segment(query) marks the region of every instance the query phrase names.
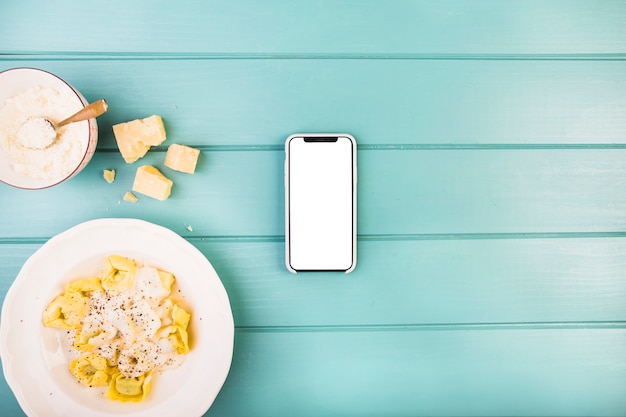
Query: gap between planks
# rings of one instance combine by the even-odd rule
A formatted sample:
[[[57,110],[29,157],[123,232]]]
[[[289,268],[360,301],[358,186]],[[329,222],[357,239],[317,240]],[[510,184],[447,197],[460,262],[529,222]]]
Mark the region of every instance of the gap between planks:
[[[422,324],[391,324],[369,325],[316,325],[270,326],[235,326],[236,331],[244,333],[283,333],[316,332],[393,332],[406,331],[410,332],[421,331],[460,331],[487,330],[491,331],[498,330],[558,330],[599,329],[626,329],[626,321],[579,321],[575,322],[521,322],[467,323],[444,323]]]
[[[534,232],[530,233],[522,232],[518,233],[452,233],[430,234],[362,234],[357,236],[357,240],[361,242],[376,241],[431,241],[454,240],[510,240],[533,239],[585,239],[608,238],[626,238],[626,232]],[[184,235],[184,238],[191,242],[199,242],[203,241],[212,242],[255,243],[276,243],[285,241],[284,235],[236,235],[220,236],[200,235],[196,236]],[[7,245],[11,244],[24,245],[32,244],[37,245],[45,243],[51,237],[34,237],[0,237],[0,245]]]
[[[357,145],[358,151],[405,151],[409,150],[420,151],[447,150],[500,150],[504,151],[517,150],[626,150],[626,143],[605,143],[596,144],[590,143],[568,144],[471,144],[467,143],[451,144],[409,144],[381,144]],[[222,152],[275,151],[284,151],[284,145],[199,145],[189,144],[187,145],[208,152]],[[99,148],[98,152],[108,153],[109,152],[120,152],[115,146],[108,148]],[[151,148],[151,152],[167,152],[167,146],[157,146]]]
[[[0,54],[0,61],[17,60],[57,61],[78,60],[116,60],[120,61],[135,60],[279,60],[423,60],[499,61],[621,61],[626,60],[626,53],[577,53],[517,54],[495,53],[490,54],[468,53],[411,53],[357,52],[351,53],[313,52],[307,53],[285,52],[280,53],[264,52],[255,53],[251,52],[155,52],[149,53],[113,51],[91,52],[57,51],[7,51]]]

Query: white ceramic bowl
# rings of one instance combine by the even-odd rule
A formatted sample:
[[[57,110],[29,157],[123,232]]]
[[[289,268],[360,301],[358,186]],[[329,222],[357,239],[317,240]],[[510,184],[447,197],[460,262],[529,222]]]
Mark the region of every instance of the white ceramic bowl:
[[[74,176],[84,168],[93,156],[97,145],[98,131],[96,119],[92,118],[86,121],[76,123],[72,129],[81,130],[75,136],[79,137],[80,153],[82,157],[72,158],[73,162],[65,172],[58,174],[47,174],[43,177],[37,178],[37,175],[27,174],[14,168],[15,159],[8,156],[3,144],[6,140],[6,135],[0,132],[0,181],[15,187],[27,189],[41,189],[56,185]],[[0,112],[6,104],[7,100],[16,96],[31,88],[38,86],[52,88],[63,94],[71,94],[71,103],[77,110],[89,104],[85,98],[74,88],[68,83],[52,73],[34,68],[15,68],[0,72]],[[59,109],[51,108],[51,113],[58,113]],[[56,116],[57,119],[71,116],[71,113],[64,116]],[[61,120],[53,120],[57,122]]]
[[[55,417],[78,416],[103,417],[147,417],[171,415],[197,417],[203,415],[212,404],[227,377],[232,359],[234,340],[234,324],[228,296],[216,272],[202,253],[187,241],[169,229],[137,219],[97,219],[80,224],[52,238],[28,259],[6,295],[0,318],[0,355],[6,380],[26,414],[31,417]],[[105,258],[112,254],[118,254],[173,273],[183,298],[190,309],[190,351],[181,367],[155,375],[151,392],[143,402],[129,403],[108,400],[104,396],[105,387],[87,388],[78,383],[67,369],[69,361],[58,329],[45,328],[42,323],[42,313],[50,301],[62,292],[66,284],[78,278],[97,275]]]

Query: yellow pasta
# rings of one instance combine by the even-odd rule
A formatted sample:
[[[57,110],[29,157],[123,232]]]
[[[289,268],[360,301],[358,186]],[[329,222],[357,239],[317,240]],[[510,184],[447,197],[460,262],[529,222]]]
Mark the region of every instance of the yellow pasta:
[[[81,319],[85,316],[89,299],[79,293],[71,292],[67,292],[53,299],[44,312],[43,321],[46,326],[63,329],[76,329],[80,327]]]
[[[124,401],[132,401],[136,402],[141,401],[146,398],[151,388],[152,376],[152,372],[136,377],[127,377],[118,372],[113,375],[109,384],[109,388],[105,394],[108,399]]]
[[[42,320],[45,326],[68,330],[76,357],[69,365],[69,370],[79,383],[89,387],[108,386],[105,395],[107,399],[122,401],[142,401],[149,393],[154,371],[163,371],[180,365],[189,349],[189,336],[188,331],[191,315],[171,299],[171,291],[176,279],[173,274],[153,267],[137,265],[134,260],[118,255],[106,257],[101,275],[70,281],[62,294],[54,298],[43,312]]]
[[[70,371],[81,384],[91,387],[96,386],[106,386],[109,380],[109,376],[112,372],[112,368],[109,367],[105,358],[95,353],[89,353],[89,354],[81,356],[71,362],[69,367]]]
[[[168,296],[171,291],[172,285],[174,284],[175,280],[174,275],[166,271],[158,270],[158,274],[161,282],[162,287],[167,290],[168,294]]]
[[[104,343],[111,340],[115,337],[117,332],[113,330],[98,329],[92,332],[84,330],[76,330],[73,346],[76,350],[90,352],[102,345]]]
[[[75,334],[73,346],[76,350],[89,352],[94,350],[96,346],[89,344],[89,339],[94,336],[86,332],[81,331],[77,330]]]
[[[105,268],[102,279],[102,285],[105,290],[119,293],[130,290],[134,282],[136,270],[136,265],[134,261],[117,255],[112,255],[105,262]]]
[[[90,278],[80,279],[72,282],[67,285],[65,291],[68,292],[75,292],[79,293],[84,296],[86,296],[90,293],[94,291],[102,290],[103,288],[99,277],[88,277]]]
[[[188,353],[189,349],[188,336],[187,329],[190,318],[190,315],[183,309],[177,305],[174,304],[171,309],[171,317],[173,324],[163,327],[160,331],[161,337],[166,337],[173,347],[181,354]]]

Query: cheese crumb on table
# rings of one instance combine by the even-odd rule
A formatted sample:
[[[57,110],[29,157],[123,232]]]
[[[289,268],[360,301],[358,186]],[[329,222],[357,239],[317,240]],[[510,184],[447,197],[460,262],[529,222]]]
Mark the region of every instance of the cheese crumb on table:
[[[151,146],[156,146],[162,143],[166,138],[166,134],[163,122],[161,116],[154,115],[147,118],[135,120],[114,125],[113,130],[118,146],[123,158],[127,163],[131,163],[143,157],[147,153]]]
[[[147,165],[138,167],[136,174],[132,190],[162,201],[166,199],[170,196],[173,181],[164,176],[158,169],[152,166]]]
[[[178,171],[191,174],[195,172],[197,162],[200,151],[197,149],[192,148],[188,146],[177,144],[173,144],[168,147],[165,160],[165,166]]]
[[[106,168],[103,172],[103,177],[109,184],[113,182],[114,182],[115,178],[116,171],[112,169],[111,170],[107,169]]]
[[[124,200],[128,202],[134,203],[138,201],[139,199],[131,192],[129,191],[124,194],[123,199]]]

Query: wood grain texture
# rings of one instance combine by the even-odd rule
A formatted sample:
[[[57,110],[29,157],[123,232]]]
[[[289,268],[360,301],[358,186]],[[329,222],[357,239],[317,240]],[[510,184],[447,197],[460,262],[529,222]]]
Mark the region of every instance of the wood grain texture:
[[[318,332],[237,332],[233,364],[226,384],[206,416],[259,416],[294,415],[303,416],[336,415],[357,416],[368,415],[387,416],[410,415],[447,416],[451,415],[518,416],[538,415],[575,416],[597,415],[620,416],[626,406],[622,390],[626,366],[623,353],[626,348],[626,330],[531,330],[483,331]],[[15,417],[23,415],[14,398],[3,389],[1,398],[4,415]]]
[[[456,151],[359,151],[358,156],[359,175],[358,196],[358,235],[400,234],[625,232],[626,223],[626,196],[623,192],[626,176],[626,150],[592,150]],[[118,152],[98,153],[84,172],[56,188],[33,192],[4,187],[3,198],[21,203],[0,206],[0,215],[15,220],[3,226],[3,237],[49,237],[81,221],[99,217],[138,217],[164,225],[186,236],[280,236],[284,235],[283,180],[284,151],[218,151],[201,153],[196,175],[177,173],[163,167],[164,152],[153,152],[139,162],[131,165],[125,164]],[[165,203],[144,196],[139,203],[131,204],[121,200],[124,193],[131,189],[137,166],[153,163],[174,180],[172,195]],[[102,169],[117,169],[117,180],[110,185],[102,179]],[[43,205],[48,209],[45,217],[38,215]],[[184,229],[191,224],[193,232]]]
[[[453,328],[474,325],[499,328],[506,325],[614,327],[626,325],[626,258],[626,238],[532,239],[495,239],[426,241],[359,241],[359,263],[357,268],[351,275],[314,273],[294,276],[284,268],[284,246],[283,242],[196,238],[190,240],[212,263],[223,282],[230,297],[236,326],[242,328],[292,328],[296,326],[346,328],[358,327],[423,328],[434,326]],[[4,244],[1,261],[4,266],[0,289],[4,295],[22,264],[40,244]]]
[[[430,1],[396,0],[389,2],[377,0],[306,1],[194,0],[179,1],[175,5],[166,1],[134,1],[114,0],[98,4],[81,3],[69,0],[58,1],[53,4],[32,0],[3,4],[3,23],[0,27],[0,52],[8,53],[75,52],[144,52],[243,53],[286,54],[297,57],[311,53],[340,53],[390,55],[399,54],[572,54],[626,53],[626,4],[619,0],[592,1],[541,0],[500,2],[495,0],[474,1],[470,4],[462,0]]]
[[[369,415],[386,416],[409,415],[447,416],[451,415],[518,416],[539,415],[582,416],[588,413],[621,416],[626,405],[621,388],[626,370],[623,354],[626,344],[625,331],[552,330],[484,331],[384,332],[365,332],[237,333],[236,360],[229,379],[209,415],[246,416],[298,415],[311,416],[319,414],[356,416]],[[597,356],[602,350],[603,360]]]
[[[104,3],[22,0],[0,5],[0,71],[21,65],[42,68],[65,78],[90,100],[106,98],[111,110],[99,118],[100,138],[95,158],[79,176],[55,188],[33,192],[0,186],[0,302],[26,259],[52,236],[83,221],[104,217],[135,217],[163,225],[184,236],[212,262],[229,293],[236,325],[235,350],[230,375],[208,416],[477,416],[625,416],[626,412],[626,109],[626,0],[433,1],[411,0],[227,1],[111,1]],[[297,131],[346,131],[358,140],[358,268],[351,274],[289,274],[284,266],[283,145],[286,136]],[[169,139],[137,164],[125,165],[116,148],[111,125],[155,114],[164,118]],[[135,170],[141,164],[154,164],[175,181],[172,197],[164,203],[143,197],[134,205],[121,200],[131,187]],[[176,173],[163,167],[166,145],[179,142],[202,149],[196,175]],[[0,415],[23,416],[4,379],[0,377]],[[102,178],[102,169],[117,169],[117,180],[109,185]]]
[[[18,60],[0,56],[0,70],[18,66],[34,66],[58,74],[80,90],[90,101],[105,98],[111,108],[98,120],[102,130],[98,149],[116,149],[110,125],[155,114],[164,117],[169,138],[193,145],[281,145],[289,134],[305,131],[343,131],[353,134],[360,145],[413,145],[417,144],[474,145],[618,144],[626,146],[626,61],[559,61],[375,60],[309,59],[275,60],[202,59],[162,60],[138,59],[73,60],[67,57],[59,61]]]

